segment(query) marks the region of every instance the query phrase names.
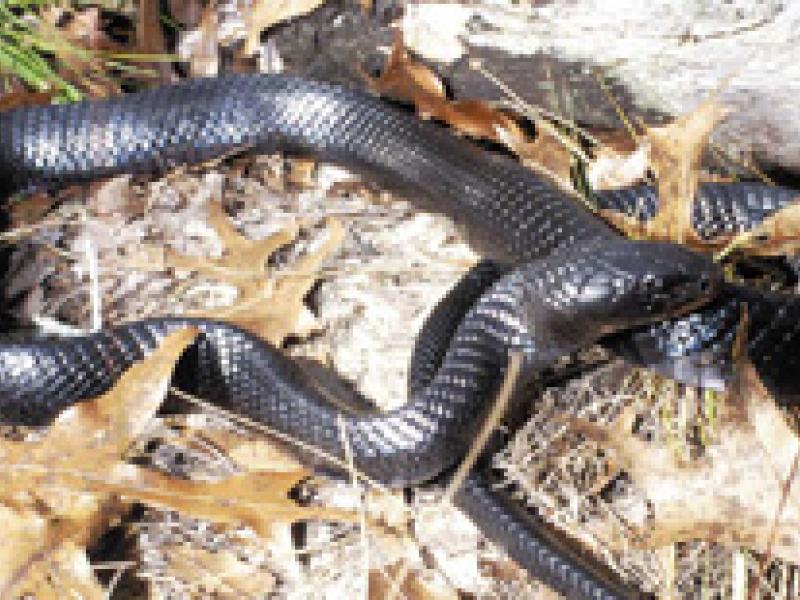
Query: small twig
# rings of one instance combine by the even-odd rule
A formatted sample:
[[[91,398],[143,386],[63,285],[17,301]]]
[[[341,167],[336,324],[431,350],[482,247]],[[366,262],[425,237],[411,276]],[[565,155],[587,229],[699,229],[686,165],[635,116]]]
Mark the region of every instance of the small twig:
[[[99,282],[99,271],[97,251],[90,238],[84,239],[84,252],[87,264],[87,270],[89,277],[89,301],[91,312],[91,331],[96,332],[102,329],[102,319],[101,298]]]
[[[489,437],[496,428],[505,413],[507,407],[517,382],[523,361],[523,356],[521,352],[513,352],[510,356],[508,367],[501,387],[497,394],[492,407],[467,454],[457,469],[452,478],[440,501],[440,506],[451,503],[455,494],[474,465],[487,442]]]
[[[598,84],[604,93],[607,99],[614,109],[618,117],[622,122],[624,127],[631,138],[634,142],[638,142],[639,134],[636,129],[626,115],[624,110],[611,90],[599,71],[595,71],[595,78]],[[640,127],[643,124],[639,123]]]
[[[361,496],[362,500],[360,504],[358,528],[359,526],[359,538],[361,546],[361,558],[363,574],[365,595],[368,595],[369,585],[369,547],[367,533],[366,510],[366,496],[361,495],[361,491],[359,487],[358,475],[355,466],[351,443],[347,431],[347,426],[342,413],[337,413],[337,425],[345,457],[351,477],[351,484],[355,494]]]
[[[314,455],[344,470],[350,470],[347,462],[329,453],[323,451],[292,436],[279,431],[255,420],[229,412],[209,402],[171,386],[170,391],[179,397],[209,412],[225,418],[231,422],[241,425],[247,428],[258,430],[266,434]],[[371,487],[383,493],[390,493],[387,487],[354,468],[352,472],[362,481],[366,483]]]
[[[795,455],[788,474],[784,482],[781,495],[773,520],[765,552],[759,560],[759,568],[753,580],[753,586],[751,589],[751,596],[754,596],[754,592],[759,588],[767,565],[771,562],[773,546],[777,532],[779,520],[788,499],[793,484],[800,466],[800,451],[796,451]]]
[[[455,494],[473,467],[489,438],[503,417],[518,379],[523,360],[523,353],[515,351],[510,354],[509,363],[501,386],[496,396],[492,407],[475,439],[466,455],[456,470],[450,482],[437,505],[438,510],[451,503]],[[387,596],[387,600],[395,600],[400,591],[401,584],[405,581],[409,568],[407,563],[403,562],[401,567],[392,579]]]

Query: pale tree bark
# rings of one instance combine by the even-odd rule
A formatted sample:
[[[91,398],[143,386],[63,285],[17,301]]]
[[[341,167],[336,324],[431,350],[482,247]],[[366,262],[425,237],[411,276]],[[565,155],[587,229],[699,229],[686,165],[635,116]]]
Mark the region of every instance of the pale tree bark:
[[[342,0],[330,2],[313,16],[276,30],[276,39],[290,67],[324,79],[357,80],[356,66],[374,67],[391,40],[390,21],[402,29],[408,46],[445,76],[455,96],[501,100],[504,94],[469,65],[471,59],[481,59],[486,68],[504,80],[529,102],[591,126],[622,128],[622,124],[599,79],[607,86],[624,111],[652,123],[689,111],[712,91],[720,89],[720,100],[734,112],[716,132],[713,141],[735,156],[746,160],[752,155],[762,166],[800,172],[800,105],[795,97],[800,89],[800,61],[796,61],[800,29],[800,4],[779,1],[745,2],[741,0],[657,0],[651,3],[634,0],[558,0],[529,3],[450,3],[394,2],[391,10],[379,3],[378,17],[360,14]]]

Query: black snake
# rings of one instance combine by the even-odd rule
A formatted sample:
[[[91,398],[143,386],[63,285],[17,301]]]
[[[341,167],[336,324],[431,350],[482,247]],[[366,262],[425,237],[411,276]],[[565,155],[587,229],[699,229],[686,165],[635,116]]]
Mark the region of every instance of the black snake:
[[[444,130],[360,92],[288,76],[234,75],[170,86],[108,100],[14,110],[0,115],[0,182],[6,194],[92,180],[122,172],[149,172],[206,160],[235,151],[304,153],[343,165],[409,197],[420,208],[449,215],[462,225],[471,244],[491,261],[490,276],[469,287],[473,296],[456,309],[447,303],[430,320],[418,350],[408,405],[389,414],[347,414],[345,421],[357,468],[373,478],[396,486],[417,483],[439,476],[462,457],[484,414],[486,401],[502,380],[510,350],[525,356],[525,378],[533,377],[556,358],[603,338],[628,356],[662,368],[688,381],[724,382],[727,366],[708,363],[708,355],[725,358],[744,299],[749,304],[752,324],[749,348],[763,377],[788,398],[795,393],[798,302],[794,298],[727,286],[720,291],[720,270],[708,260],[676,245],[626,241],[601,220],[509,158],[487,153]],[[230,325],[203,321],[201,338],[183,362],[198,393],[339,457],[342,453],[335,410],[316,389],[313,380],[274,349]],[[44,422],[64,406],[107,389],[122,370],[146,354],[166,332],[188,322],[177,317],[132,323],[80,339],[0,346],[0,415],[5,421]],[[492,489],[480,474],[473,475],[461,489],[455,501],[522,566],[570,598],[617,598],[637,595]],[[789,201],[793,192],[762,186],[705,186],[701,191],[696,226],[731,227],[751,225]],[[628,206],[633,192],[626,190],[600,197],[606,205]],[[702,312],[675,317],[716,297]],[[652,192],[644,187],[634,194],[655,201]],[[628,328],[657,322],[626,334]]]

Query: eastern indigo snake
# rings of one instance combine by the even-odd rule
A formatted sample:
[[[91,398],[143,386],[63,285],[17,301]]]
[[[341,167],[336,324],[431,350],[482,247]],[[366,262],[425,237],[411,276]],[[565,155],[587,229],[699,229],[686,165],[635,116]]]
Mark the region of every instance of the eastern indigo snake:
[[[487,402],[502,379],[511,349],[525,356],[524,379],[533,377],[557,358],[603,338],[627,355],[696,383],[719,383],[727,375],[725,362],[709,363],[701,350],[726,359],[743,300],[748,300],[752,323],[749,350],[764,379],[787,398],[795,394],[798,304],[793,297],[765,294],[721,284],[720,270],[708,259],[673,244],[625,241],[600,219],[509,158],[487,153],[435,124],[423,122],[368,95],[356,91],[286,76],[235,75],[190,82],[102,101],[14,110],[0,115],[0,184],[5,194],[92,180],[122,172],[144,173],[202,161],[235,151],[309,154],[345,166],[405,195],[421,209],[446,214],[462,225],[471,244],[489,260],[488,277],[466,284],[468,301],[453,309],[453,297],[430,320],[417,351],[411,397],[405,407],[386,414],[349,414],[345,420],[357,468],[388,485],[409,485],[438,477],[462,457],[485,412]],[[306,374],[276,350],[232,326],[202,320],[200,338],[181,365],[199,394],[337,456],[342,456],[336,413]],[[6,421],[44,423],[62,407],[108,389],[122,370],[151,350],[164,333],[187,322],[180,318],[163,318],[128,324],[83,338],[0,347],[0,416]],[[467,480],[455,500],[490,537],[500,542],[522,566],[570,598],[632,597],[637,595],[489,487],[478,473]],[[761,186],[702,187],[696,218],[697,229],[753,224],[791,199],[793,192]],[[637,196],[656,202],[650,189],[609,193],[599,199],[609,206],[626,207]],[[676,317],[715,298],[702,312]]]

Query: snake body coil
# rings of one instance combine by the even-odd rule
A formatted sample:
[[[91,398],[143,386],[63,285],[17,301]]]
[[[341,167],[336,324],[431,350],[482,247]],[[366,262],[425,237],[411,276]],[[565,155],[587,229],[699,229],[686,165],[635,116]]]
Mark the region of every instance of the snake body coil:
[[[374,478],[396,486],[428,480],[454,464],[463,455],[504,372],[509,351],[518,350],[524,354],[529,378],[561,356],[615,332],[676,315],[709,299],[718,291],[719,271],[705,259],[674,245],[630,242],[619,237],[605,223],[508,158],[488,154],[443,129],[355,91],[291,77],[241,75],[194,81],[103,101],[15,110],[0,115],[0,180],[7,193],[91,180],[123,172],[146,172],[209,159],[235,151],[307,153],[348,167],[406,195],[423,209],[447,214],[462,224],[473,247],[504,267],[447,334],[447,351],[415,385],[411,399],[403,408],[385,415],[347,415],[347,431],[357,467]],[[203,334],[188,360],[202,394],[241,413],[252,416],[333,455],[342,456],[335,411],[310,381],[278,352],[228,324],[197,322]],[[65,405],[107,389],[123,368],[145,355],[165,332],[186,323],[187,319],[157,319],[128,325],[81,339],[0,347],[0,414],[7,420],[41,423]],[[536,526],[513,516],[479,478],[472,478],[459,496],[459,503],[521,563],[571,598],[628,597],[634,593],[589,571],[536,531]],[[737,321],[730,319],[741,299],[732,288],[722,303],[678,321],[638,331],[618,345],[631,355],[667,365],[705,349],[724,346]],[[772,330],[793,332],[768,353],[780,362],[788,360],[782,350],[797,343],[795,329],[783,329],[774,305],[791,301],[751,293],[751,313],[768,315],[757,306],[770,306]],[[683,346],[669,345],[675,330],[696,319]],[[677,370],[691,379],[701,371],[692,363]],[[509,520],[505,531],[486,521],[504,515]],[[775,370],[777,379],[791,390],[792,376]],[[757,188],[754,201],[770,197],[768,188]],[[739,207],[742,195],[733,192],[731,201]],[[536,551],[541,560],[525,556]],[[510,271],[508,266],[529,263]]]

